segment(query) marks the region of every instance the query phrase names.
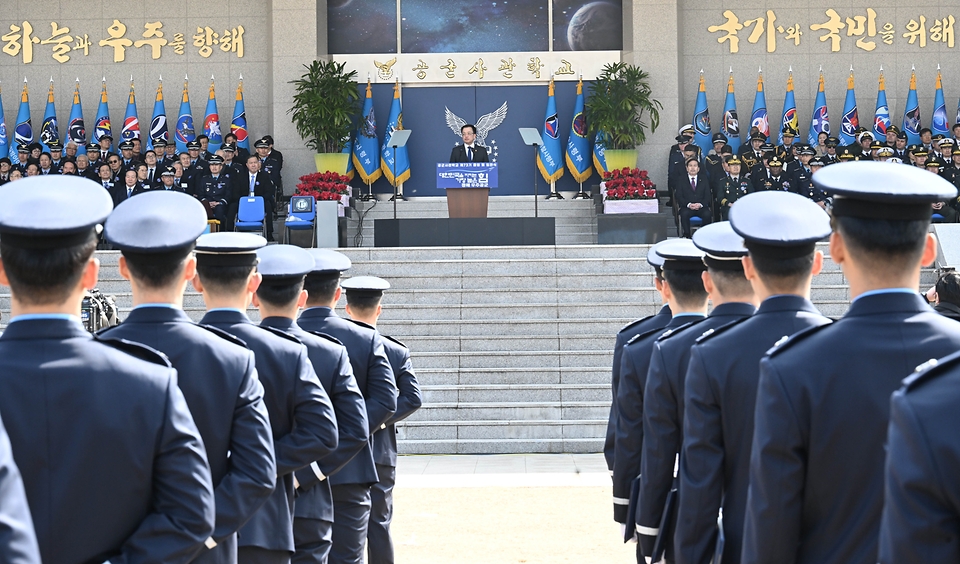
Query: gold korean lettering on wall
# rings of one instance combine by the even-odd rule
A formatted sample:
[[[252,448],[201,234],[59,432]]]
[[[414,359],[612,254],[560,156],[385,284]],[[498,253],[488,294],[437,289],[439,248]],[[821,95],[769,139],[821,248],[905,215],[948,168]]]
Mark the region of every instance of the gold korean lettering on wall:
[[[89,56],[91,48],[95,46],[110,50],[113,62],[122,62],[126,60],[128,49],[148,49],[153,60],[159,60],[165,54],[181,56],[186,54],[186,34],[179,30],[172,33],[164,31],[162,21],[145,22],[139,37],[135,40],[128,37],[128,25],[115,18],[110,26],[101,32],[94,31],[94,40],[90,40],[90,33],[72,33],[70,27],[57,22],[49,22],[51,31],[48,37],[41,39],[44,35],[29,21],[8,24],[8,33],[0,35],[3,46],[0,51],[11,57],[19,57],[22,63],[27,64],[34,62],[36,45],[50,46],[50,56],[60,64],[69,62],[74,51],[76,56]],[[220,32],[208,26],[199,26],[191,37],[199,55],[204,58],[210,58],[216,50],[242,59],[244,55],[244,27],[240,25]],[[130,28],[130,33],[134,38],[138,32]]]
[[[840,12],[830,7],[825,10],[823,18],[808,23],[807,28],[818,41],[829,47],[830,52],[839,52],[846,38],[856,38],[853,44],[859,50],[871,52],[885,45],[892,45],[899,39],[895,24],[878,18],[878,12],[871,8],[861,11]],[[708,27],[707,31],[712,34],[720,34],[716,39],[718,43],[727,45],[730,54],[740,53],[742,37],[750,44],[764,43],[767,53],[776,53],[780,37],[795,47],[800,45],[804,32],[800,23],[778,25],[776,10],[748,14],[745,20],[732,10],[724,10],[721,15],[723,22]],[[929,19],[922,13],[906,22],[899,37],[909,45],[925,48],[930,43],[940,43],[952,49],[955,44],[954,28],[956,21],[953,15],[940,18]]]

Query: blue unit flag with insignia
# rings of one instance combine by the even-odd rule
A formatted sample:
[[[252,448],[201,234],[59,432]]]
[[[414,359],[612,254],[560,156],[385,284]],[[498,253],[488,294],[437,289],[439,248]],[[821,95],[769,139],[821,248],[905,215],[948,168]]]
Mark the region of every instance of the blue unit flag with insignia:
[[[188,81],[185,79],[182,95],[182,100],[176,125],[175,140],[177,148],[177,152],[187,152],[186,143],[194,141],[196,136],[189,98],[188,85]]]
[[[241,75],[236,92],[235,105],[230,130],[237,138],[237,147],[250,150],[243,94],[243,80]]]
[[[817,146],[819,134],[824,131],[829,137],[831,131],[829,117],[825,93],[825,87],[823,74],[821,69],[819,80],[818,90],[815,101],[807,142],[812,146]]]
[[[86,138],[85,125],[79,91],[79,78],[76,83],[71,110],[69,118],[68,129],[66,139],[77,144],[77,154],[86,154]]]
[[[543,177],[549,183],[553,183],[564,175],[561,144],[559,137],[559,121],[556,104],[553,79],[551,79],[548,88],[547,106],[542,136],[544,144],[540,146],[537,158],[537,165]]]
[[[120,135],[121,141],[129,141],[140,138],[140,130],[135,95],[134,83],[131,81],[130,91],[128,97],[128,101],[125,116]]]
[[[102,137],[106,135],[112,136],[112,127],[109,114],[107,90],[105,82],[103,80],[102,85],[100,98],[95,125],[94,133],[92,138],[94,142],[99,142]]]
[[[705,155],[712,149],[711,126],[708,106],[705,89],[705,82],[702,69],[700,72],[698,92],[695,105],[693,121],[695,132],[695,143],[700,147]]]
[[[879,81],[877,103],[875,113],[873,131],[875,139],[880,140],[882,143],[885,138],[886,132],[890,125],[889,111],[885,91],[885,80],[881,69]]]
[[[167,123],[162,87],[162,77],[157,90],[157,92],[150,127],[147,145],[148,149],[153,149],[153,141],[162,139],[165,142],[169,141],[169,137]]]
[[[15,145],[28,145],[34,141],[34,136],[31,119],[29,102],[28,87],[26,79],[24,79],[24,84],[21,96],[21,100],[16,121],[14,136]],[[13,146],[11,152],[17,150]]]
[[[602,130],[598,130],[594,139],[593,154],[593,163],[598,174],[602,177],[604,172],[607,172],[607,166],[605,156],[604,134]]]
[[[770,133],[763,82],[762,72],[758,72],[758,78],[757,89],[751,117],[751,128],[756,127],[767,139],[768,142]]]
[[[16,147],[12,147],[13,155],[10,155],[11,149],[8,139],[7,131],[4,114],[2,100],[2,90],[0,90],[0,157],[7,156],[16,158]]]
[[[855,96],[854,75],[852,69],[848,78],[848,85],[842,117],[839,135],[839,139],[843,145],[850,145],[856,141],[856,130],[859,126],[858,110]]]
[[[371,83],[368,79],[363,107],[353,151],[352,160],[361,179],[366,184],[373,184],[382,174],[378,157],[379,151],[379,146],[376,129],[376,122],[373,104]]]
[[[950,128],[945,107],[945,101],[942,87],[941,74],[938,64],[938,69],[936,83],[934,109],[932,114],[931,129],[933,136],[942,135],[946,137],[950,135]]]
[[[735,97],[732,67],[728,81],[727,90],[720,130],[727,137],[728,143],[736,154],[741,144],[740,130]]]
[[[403,130],[402,108],[399,81],[397,81],[394,88],[394,94],[391,109],[386,128],[385,136],[381,150],[381,156],[380,167],[386,179],[394,186],[404,183],[410,178],[410,162],[406,146],[396,148],[395,155],[393,147],[389,145],[394,131]]]
[[[212,76],[205,113],[203,128],[203,134],[208,137],[208,146],[207,151],[211,153],[215,153],[222,143],[222,136],[215,92],[215,84]]]
[[[48,93],[48,98],[45,110],[40,133],[40,140],[44,151],[50,151],[50,144],[55,144],[60,142],[58,122],[56,111],[53,81],[51,77]]]
[[[778,135],[778,143],[783,144],[783,130],[788,127],[795,131],[799,131],[799,122],[795,99],[792,69],[789,73],[788,78],[780,128]]]
[[[915,71],[912,71],[910,82],[910,86],[904,112],[902,124],[902,129],[906,134],[908,138],[908,144],[916,144],[920,143],[919,131],[921,127],[921,116],[916,89],[916,78]]]
[[[587,136],[588,130],[584,110],[583,84],[581,79],[577,85],[577,95],[572,122],[565,155],[565,162],[572,176],[578,183],[582,183],[592,175],[592,171],[589,154],[590,148],[590,143]]]

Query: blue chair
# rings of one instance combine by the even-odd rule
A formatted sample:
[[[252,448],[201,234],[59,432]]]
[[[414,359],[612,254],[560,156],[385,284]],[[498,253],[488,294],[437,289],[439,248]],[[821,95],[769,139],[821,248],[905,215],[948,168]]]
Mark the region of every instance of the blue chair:
[[[703,226],[703,221],[700,217],[696,216],[692,216],[690,219],[690,226],[691,234],[701,227]]]
[[[942,215],[937,213],[933,213],[931,218],[931,222],[934,223],[942,223],[945,221],[945,217]]]
[[[285,223],[285,243],[289,243],[291,231],[300,231],[311,230],[311,247],[316,246],[316,203],[313,196],[292,196],[288,205],[288,211]]]
[[[242,232],[258,232],[265,237],[265,206],[263,197],[259,196],[245,196],[240,199],[237,217],[235,224],[235,231]]]

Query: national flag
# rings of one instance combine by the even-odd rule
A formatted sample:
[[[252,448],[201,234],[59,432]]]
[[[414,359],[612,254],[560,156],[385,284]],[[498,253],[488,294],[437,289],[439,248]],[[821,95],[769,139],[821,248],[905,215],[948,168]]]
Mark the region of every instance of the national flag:
[[[547,105],[542,136],[544,144],[540,146],[537,158],[537,165],[544,179],[549,183],[553,183],[564,175],[561,144],[559,137],[559,121],[556,104],[553,79],[551,79],[548,88]]]
[[[49,153],[50,149],[49,145],[60,140],[58,124],[56,113],[53,79],[51,78],[48,94],[48,98],[45,110],[40,133],[40,141],[44,151]]]
[[[381,161],[380,166],[384,176],[393,186],[398,186],[410,178],[410,163],[406,146],[397,148],[394,155],[394,148],[388,144],[395,131],[403,130],[402,109],[399,82],[397,81],[394,88],[394,95],[388,120],[384,141],[381,148]]]
[[[190,105],[188,90],[188,80],[185,78],[180,109],[176,125],[175,140],[178,152],[185,152],[187,143],[195,140],[194,122],[192,116]]]
[[[720,130],[727,138],[728,143],[736,154],[741,144],[740,131],[734,89],[734,81],[732,67],[728,81],[727,91]]]
[[[124,120],[120,135],[121,142],[140,138],[140,131],[135,96],[134,84],[132,80],[128,97],[128,103]]]
[[[604,131],[598,130],[594,140],[593,151],[593,164],[598,174],[602,177],[605,172],[607,172],[607,166],[605,158]]]
[[[245,109],[243,95],[243,80],[241,75],[236,92],[235,105],[230,130],[237,138],[237,147],[249,150],[250,148],[245,113]]]
[[[818,92],[816,96],[810,127],[808,134],[808,144],[815,147],[818,143],[819,133],[824,132],[829,136],[831,132],[827,105],[825,95],[825,85],[822,70],[821,70],[819,79]]]
[[[25,77],[16,123],[14,135],[15,145],[28,145],[34,141],[34,136],[30,114],[30,110],[27,81]],[[16,150],[16,147],[12,147],[11,152]]]
[[[763,83],[762,72],[758,72],[757,90],[753,108],[751,115],[751,128],[755,127],[769,140],[769,134],[770,132]]]
[[[104,80],[103,81],[94,132],[92,140],[98,143],[104,135],[110,135],[112,138],[112,128],[109,114],[107,88]]]
[[[920,144],[919,131],[921,127],[921,117],[916,89],[916,80],[915,71],[912,71],[909,90],[902,123],[902,130],[907,134],[908,140],[908,144]]]
[[[76,143],[77,147],[77,154],[86,154],[86,134],[79,90],[79,79],[77,79],[69,120],[67,135],[67,140]]]
[[[695,142],[702,150],[705,155],[712,149],[711,128],[709,112],[705,89],[705,82],[702,69],[699,78],[699,87],[695,105],[693,121],[695,132]]]
[[[799,131],[799,122],[795,99],[792,69],[789,71],[780,129],[778,136],[778,144],[783,144],[783,130],[788,127],[795,131]]]
[[[565,155],[566,166],[577,183],[582,183],[592,175],[592,171],[589,154],[590,141],[587,137],[588,129],[584,112],[584,100],[582,78],[577,85],[577,94],[572,122]]]
[[[372,90],[369,78],[352,156],[353,163],[363,182],[369,185],[376,181],[382,174],[377,157],[379,147],[376,130],[376,122],[372,98]]]
[[[848,85],[842,117],[840,130],[839,139],[843,145],[852,145],[856,140],[856,130],[859,126],[858,110],[855,96],[854,79],[854,75],[852,69],[848,78]]]
[[[931,129],[933,136],[942,135],[946,137],[950,135],[950,125],[948,122],[945,106],[945,101],[942,86],[940,69],[938,64],[936,84],[934,108],[932,116]]]
[[[2,101],[2,88],[0,88],[0,157],[5,156],[10,156],[11,147],[10,147],[8,139]],[[13,148],[14,153],[13,157],[16,158],[16,148]]]
[[[211,80],[203,127],[203,134],[208,137],[208,145],[207,152],[214,153],[218,149],[222,143],[222,136],[216,100],[214,79],[211,76]]]
[[[153,150],[153,141],[162,139],[165,142],[169,141],[169,137],[162,86],[162,76],[158,85],[150,128],[149,137],[147,141],[147,148]]]
[[[889,109],[887,102],[885,91],[885,79],[881,68],[879,79],[877,102],[875,113],[873,131],[875,139],[884,142],[887,130],[890,126]]]

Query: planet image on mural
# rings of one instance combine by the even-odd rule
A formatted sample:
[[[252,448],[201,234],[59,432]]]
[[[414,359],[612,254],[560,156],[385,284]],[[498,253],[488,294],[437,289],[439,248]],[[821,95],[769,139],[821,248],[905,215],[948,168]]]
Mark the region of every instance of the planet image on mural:
[[[600,50],[621,50],[622,22],[622,8],[616,4],[605,1],[596,1],[585,4],[574,13],[567,28],[567,40],[571,50],[577,51]]]

